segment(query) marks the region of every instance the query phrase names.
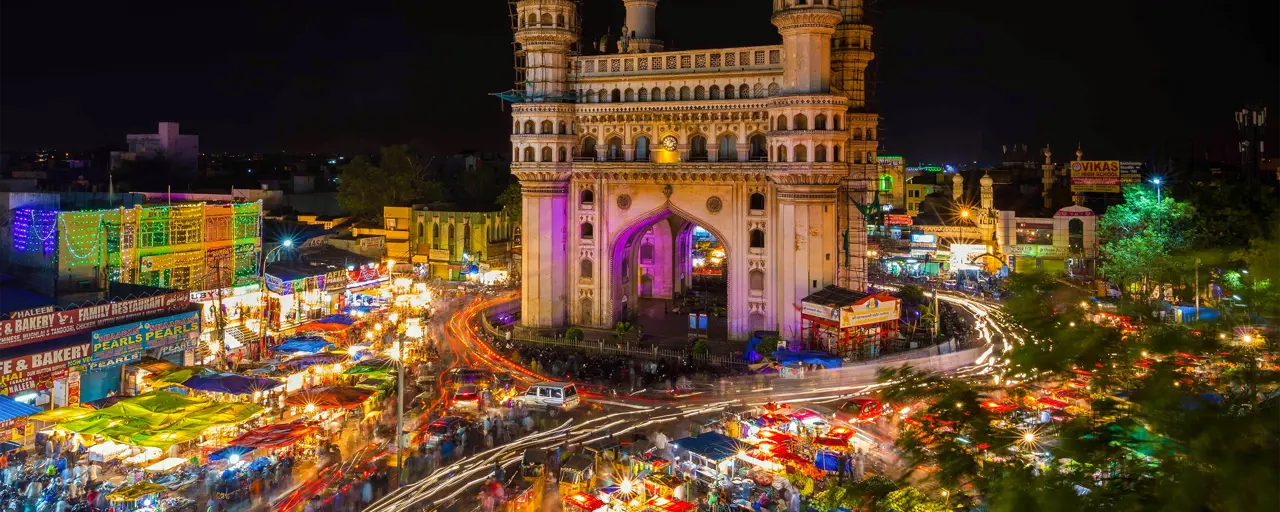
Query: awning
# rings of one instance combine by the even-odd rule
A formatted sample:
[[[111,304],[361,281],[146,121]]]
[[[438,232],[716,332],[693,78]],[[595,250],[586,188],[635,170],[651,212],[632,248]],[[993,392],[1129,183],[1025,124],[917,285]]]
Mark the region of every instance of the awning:
[[[144,470],[150,472],[166,472],[190,461],[187,459],[170,457],[144,468]]]
[[[675,446],[714,461],[721,461],[735,456],[741,448],[735,439],[715,431],[703,433],[697,436],[680,439],[674,442]]]
[[[126,398],[111,406],[98,410],[75,406],[61,408],[41,414],[43,421],[58,421],[57,429],[85,434],[94,434],[135,446],[163,448],[199,438],[209,427],[242,422],[261,412],[262,408],[255,404],[240,402],[216,402],[165,391],[154,391],[147,394]]]
[[[28,416],[41,412],[41,409],[32,405],[22,402],[17,401],[7,396],[0,395],[0,421],[4,421],[11,420]]]
[[[395,361],[387,358],[372,358],[360,361],[344,372],[345,375],[364,375],[386,373],[391,372],[396,370]]]
[[[289,339],[270,349],[277,352],[298,353],[317,353],[327,350],[331,350],[335,347],[322,337],[314,336],[303,336]]]
[[[259,448],[271,449],[287,447],[319,430],[318,427],[299,421],[289,423],[275,424],[262,427],[246,433],[227,443],[231,447],[254,449]]]
[[[184,381],[182,385],[191,389],[205,391],[241,395],[273,389],[284,384],[277,381],[262,377],[253,377],[229,373],[218,373],[213,375],[196,376]]]
[[[120,488],[108,495],[107,499],[111,501],[122,502],[134,501],[145,496],[156,493],[168,490],[163,486],[149,482],[142,482],[137,484]]]
[[[144,357],[143,359],[130,365],[141,369],[153,374],[159,374],[179,368],[179,366],[166,360],[149,357]]]
[[[780,348],[773,353],[774,357],[778,359],[779,363],[786,365],[795,363],[816,364],[821,365],[826,368],[839,368],[844,361],[839,357],[820,351],[813,350],[809,351],[792,351]]]
[[[213,452],[207,457],[211,461],[231,460],[234,456],[243,459],[245,455],[254,451],[254,448],[249,448],[237,446],[229,446],[227,447]]]
[[[649,501],[646,505],[664,512],[686,512],[698,508],[693,504],[688,502],[677,500],[673,500],[663,497],[658,497]]]
[[[358,407],[366,401],[374,392],[370,390],[352,387],[340,386],[327,386],[302,390],[289,395],[285,399],[286,405],[303,407],[312,406],[319,408],[334,408],[349,409]]]
[[[564,503],[570,504],[580,510],[592,512],[603,507],[605,503],[594,496],[580,491],[562,498]]]

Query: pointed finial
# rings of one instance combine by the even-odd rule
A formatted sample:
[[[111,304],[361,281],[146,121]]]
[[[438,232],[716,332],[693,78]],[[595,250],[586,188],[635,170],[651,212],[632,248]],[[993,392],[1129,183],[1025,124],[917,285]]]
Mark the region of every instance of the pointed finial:
[[[1077,161],[1081,161],[1083,156],[1083,153],[1081,148],[1081,144],[1079,141],[1077,144],[1076,157],[1077,155]]]

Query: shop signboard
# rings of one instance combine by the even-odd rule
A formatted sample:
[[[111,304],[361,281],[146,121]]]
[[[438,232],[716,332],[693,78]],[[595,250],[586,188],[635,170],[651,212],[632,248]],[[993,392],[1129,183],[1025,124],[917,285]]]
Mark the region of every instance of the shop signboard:
[[[146,350],[160,349],[175,345],[185,345],[200,335],[200,316],[198,310],[185,313],[99,330],[92,333],[92,360],[88,367],[92,369],[107,368],[138,361]]]
[[[1063,247],[1050,245],[1020,244],[1003,248],[1002,250],[1007,256],[1026,257],[1055,258],[1065,258],[1069,255],[1069,251],[1067,247]]]
[[[894,214],[889,214],[884,216],[886,226],[887,225],[904,225],[909,226],[913,224],[913,220],[910,215]]]
[[[80,404],[80,378],[81,376],[79,372],[72,371],[68,373],[67,382],[67,406],[74,406]]]
[[[886,295],[875,295],[865,298],[852,305],[842,309],[840,313],[840,324],[842,328],[873,324],[898,320],[900,316],[900,301],[893,299]]]
[[[100,327],[155,314],[176,312],[186,308],[189,303],[189,295],[186,291],[172,293],[59,311],[55,311],[23,317],[0,320],[0,350],[27,344],[94,330]]]
[[[911,236],[911,240],[912,244],[931,245],[936,245],[937,236],[933,234],[917,233],[913,233]]]
[[[1070,165],[1071,190],[1078,193],[1097,192],[1119,192],[1120,182],[1120,163],[1116,161],[1072,161]]]
[[[84,364],[91,354],[91,345],[87,342],[17,357],[0,360],[0,395],[12,396],[23,392],[48,390],[52,388],[54,381],[66,378],[69,367]]]
[[[802,302],[802,314],[834,322],[838,322],[840,319],[839,311],[834,308],[819,304],[807,302]]]
[[[24,318],[51,313],[55,310],[52,305],[46,305],[46,306],[29,309],[10,312],[8,317],[11,319]]]
[[[1144,164],[1141,162],[1120,162],[1120,183],[1123,185],[1136,184],[1141,183],[1142,179],[1141,175]]]

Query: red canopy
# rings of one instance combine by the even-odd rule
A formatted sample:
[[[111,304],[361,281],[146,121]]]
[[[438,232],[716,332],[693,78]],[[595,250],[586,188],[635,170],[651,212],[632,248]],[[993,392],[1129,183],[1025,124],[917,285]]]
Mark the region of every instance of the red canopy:
[[[678,500],[672,500],[663,497],[659,497],[649,501],[646,505],[666,512],[684,512],[696,509],[694,504]]]
[[[1068,404],[1063,401],[1048,397],[1043,397],[1038,400],[1039,404],[1040,403],[1051,407],[1060,409],[1065,408]]]
[[[229,447],[234,446],[250,448],[265,448],[270,449],[286,447],[293,444],[312,433],[318,431],[318,428],[301,421],[296,422],[275,424],[262,427],[246,433],[227,443]]]
[[[327,386],[302,390],[288,395],[285,399],[286,405],[295,406],[304,406],[313,405],[318,408],[333,408],[350,409],[359,407],[375,392],[367,389],[343,386]]]
[[[756,437],[778,443],[788,442],[794,440],[794,436],[774,430],[768,429],[762,429],[756,435]]]

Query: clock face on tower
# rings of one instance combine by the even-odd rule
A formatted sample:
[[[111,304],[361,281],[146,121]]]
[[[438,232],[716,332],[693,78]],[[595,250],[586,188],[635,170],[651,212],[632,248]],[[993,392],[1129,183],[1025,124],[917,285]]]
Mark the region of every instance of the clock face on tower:
[[[661,141],[663,148],[669,151],[675,151],[677,148],[677,138],[671,135],[666,135]]]

